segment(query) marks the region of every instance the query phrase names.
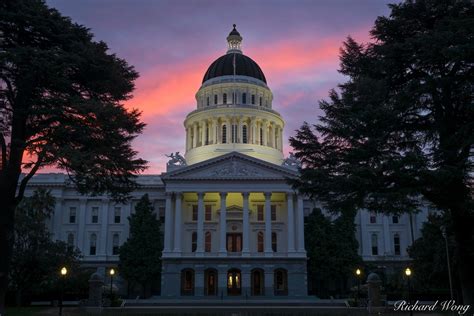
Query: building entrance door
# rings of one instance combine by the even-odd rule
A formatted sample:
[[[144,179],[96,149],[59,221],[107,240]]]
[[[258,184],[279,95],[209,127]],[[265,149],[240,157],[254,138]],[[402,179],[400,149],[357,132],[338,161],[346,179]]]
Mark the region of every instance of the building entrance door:
[[[227,287],[228,295],[241,295],[241,274],[240,270],[234,269],[228,271],[227,278]]]

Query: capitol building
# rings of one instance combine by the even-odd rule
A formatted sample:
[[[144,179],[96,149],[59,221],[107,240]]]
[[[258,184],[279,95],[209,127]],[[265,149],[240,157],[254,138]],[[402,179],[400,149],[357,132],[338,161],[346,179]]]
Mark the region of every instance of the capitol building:
[[[163,224],[164,246],[162,257],[161,296],[168,298],[188,296],[231,296],[244,298],[253,296],[298,298],[307,296],[307,259],[304,240],[304,220],[318,203],[294,190],[288,183],[288,179],[298,177],[298,163],[292,156],[285,158],[283,153],[285,120],[278,112],[278,104],[273,104],[273,95],[263,71],[256,62],[243,53],[241,36],[235,26],[227,37],[228,46],[226,53],[211,63],[196,94],[196,108],[184,118],[186,141],[183,157],[178,152],[171,155],[165,172],[160,175],[143,175],[138,177],[139,189],[132,193],[133,198],[125,204],[117,204],[107,196],[81,196],[64,174],[39,174],[30,180],[27,195],[39,187],[49,189],[57,201],[54,214],[48,224],[54,239],[62,240],[81,250],[84,266],[96,268],[103,273],[106,268],[117,266],[119,247],[127,240],[129,233],[128,217],[143,194],[148,194]],[[374,214],[360,210],[356,217],[356,237],[359,242],[359,253],[364,260],[381,266],[409,260],[406,248],[419,236],[422,223],[426,220],[427,209],[415,215],[389,216]]]

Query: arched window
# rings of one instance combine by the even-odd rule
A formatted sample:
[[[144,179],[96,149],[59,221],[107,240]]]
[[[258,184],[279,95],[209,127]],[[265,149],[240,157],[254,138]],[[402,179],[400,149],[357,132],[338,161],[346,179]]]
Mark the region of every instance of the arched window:
[[[276,232],[272,232],[272,248],[273,252],[277,252],[277,234]]]
[[[248,126],[244,125],[242,127],[242,143],[246,143],[248,142],[247,137],[247,127]]]
[[[192,238],[191,247],[192,252],[195,252],[197,248],[197,232],[193,232],[192,234]]]
[[[225,124],[222,127],[222,143],[227,143],[227,128]]]
[[[69,233],[67,237],[67,244],[69,249],[73,249],[74,247],[74,235],[73,233]]]
[[[246,97],[246,93],[242,93],[242,104],[246,104],[247,102]]]
[[[181,272],[181,295],[194,295],[194,270],[190,269],[183,269]]]
[[[283,269],[276,269],[274,272],[274,293],[276,296],[281,295],[288,295],[288,289],[287,270]]]
[[[263,252],[264,250],[264,236],[263,232],[258,232],[257,239],[257,251],[259,252]]]
[[[394,235],[394,254],[396,255],[400,255],[401,253],[400,240],[400,236],[398,233]]]
[[[371,235],[372,254],[373,255],[378,255],[378,237],[375,233]]]
[[[113,235],[112,246],[112,254],[114,255],[118,255],[119,253],[119,233],[118,235],[117,233]]]
[[[251,295],[253,296],[257,296],[264,295],[264,271],[261,269],[256,268],[258,269],[253,269],[251,272]]]
[[[89,254],[92,255],[96,255],[97,239],[97,237],[95,233],[94,233],[90,235],[90,245]]]
[[[263,128],[260,128],[260,145],[264,145],[263,142]]]
[[[207,296],[216,296],[218,293],[218,274],[217,270],[210,268],[204,271],[205,284],[205,289],[204,294]]]
[[[212,237],[211,232],[207,231],[205,234],[205,252],[211,252],[212,241]]]
[[[237,269],[232,269],[228,271],[227,276],[227,294],[230,295],[241,295],[241,271]]]
[[[227,95],[225,92],[223,95],[223,104],[227,104]]]

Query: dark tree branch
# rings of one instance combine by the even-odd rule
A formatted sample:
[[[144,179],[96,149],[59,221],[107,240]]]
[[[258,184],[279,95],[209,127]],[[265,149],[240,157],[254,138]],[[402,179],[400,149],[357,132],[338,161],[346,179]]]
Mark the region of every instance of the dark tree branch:
[[[18,202],[23,198],[27,183],[34,175],[40,167],[43,161],[44,154],[40,153],[38,156],[38,159],[27,175],[22,179],[19,188],[18,194],[16,198]]]
[[[4,132],[0,132],[0,137],[1,155],[1,159],[0,172],[1,172],[6,168],[7,160],[7,152],[5,139],[3,133]]]

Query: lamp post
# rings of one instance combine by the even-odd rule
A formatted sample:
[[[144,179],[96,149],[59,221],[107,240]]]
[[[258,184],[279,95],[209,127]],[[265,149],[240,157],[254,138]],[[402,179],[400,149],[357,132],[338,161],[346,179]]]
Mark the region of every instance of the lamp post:
[[[411,304],[411,295],[410,290],[411,292],[410,280],[412,272],[410,268],[408,266],[405,270],[405,274],[407,278],[408,292],[408,299],[410,306]],[[413,314],[413,310],[411,308],[410,310],[410,316],[414,315]]]
[[[360,292],[361,275],[362,273],[361,269],[357,268],[355,272],[358,282],[357,292],[356,299],[356,304],[354,304],[358,307],[359,306]]]
[[[112,301],[112,290],[113,282],[113,278],[115,274],[115,271],[112,267],[109,271],[110,279],[110,298]]]
[[[59,311],[59,315],[61,316],[62,314],[63,303],[64,285],[66,276],[68,272],[67,268],[66,267],[62,267],[60,271],[61,279],[61,285],[60,296]]]
[[[446,229],[445,225],[440,227],[443,238],[444,236],[445,243],[446,255],[447,261],[447,265],[449,282],[450,292],[450,296],[451,300],[454,300],[453,289],[452,282],[452,278],[450,264],[450,260],[448,242]]]

